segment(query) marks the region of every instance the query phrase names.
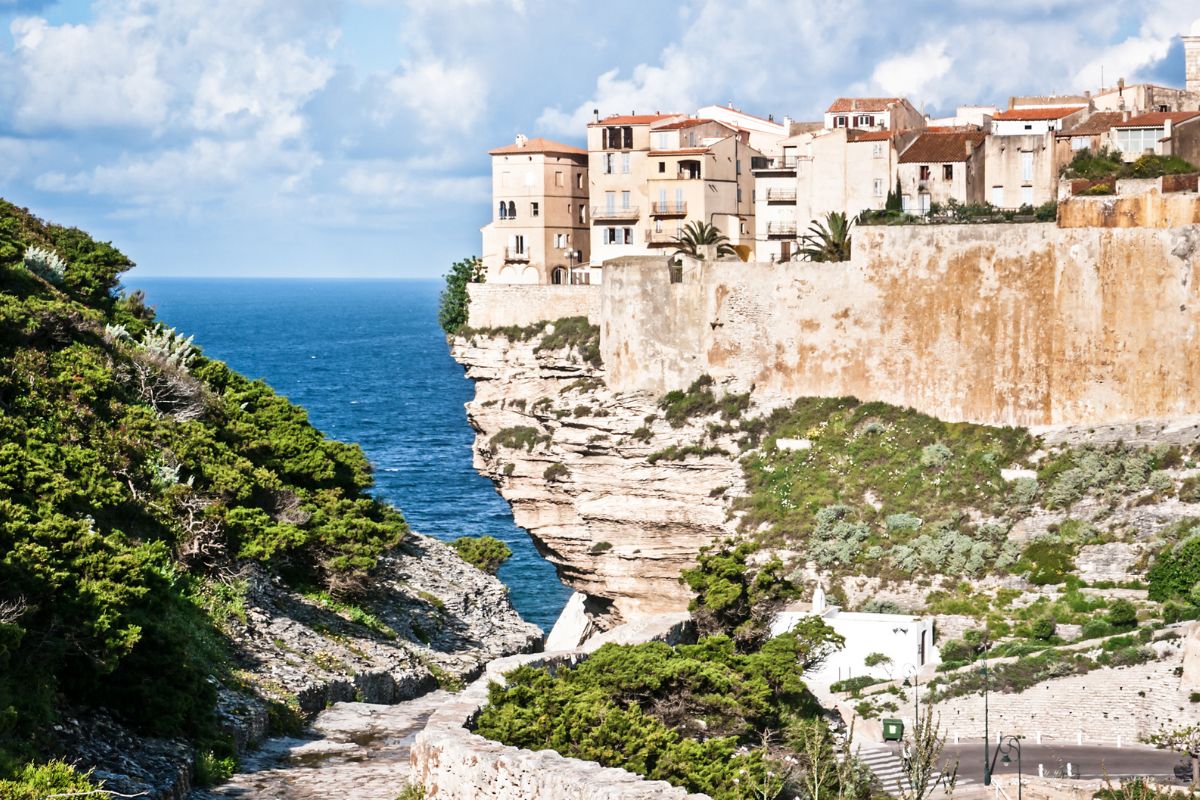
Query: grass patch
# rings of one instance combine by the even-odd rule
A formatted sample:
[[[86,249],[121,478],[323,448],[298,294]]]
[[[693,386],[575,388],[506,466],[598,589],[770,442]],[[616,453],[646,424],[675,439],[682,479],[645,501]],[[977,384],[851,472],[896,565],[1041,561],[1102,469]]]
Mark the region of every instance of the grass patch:
[[[522,449],[531,452],[536,446],[550,441],[551,436],[539,433],[537,429],[530,426],[512,426],[501,430],[491,437],[490,444],[493,448]]]

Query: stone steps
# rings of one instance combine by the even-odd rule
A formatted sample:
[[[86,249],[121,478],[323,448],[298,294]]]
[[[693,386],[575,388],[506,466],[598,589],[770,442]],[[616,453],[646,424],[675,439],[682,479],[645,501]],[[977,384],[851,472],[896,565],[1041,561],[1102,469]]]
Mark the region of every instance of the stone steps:
[[[898,792],[898,782],[907,783],[901,759],[888,745],[881,744],[861,748],[857,757],[866,764],[878,778],[883,791],[892,796],[896,796]],[[956,782],[956,787],[963,787],[976,783],[972,778],[959,777]],[[928,784],[933,787],[942,779],[942,774],[938,771]]]

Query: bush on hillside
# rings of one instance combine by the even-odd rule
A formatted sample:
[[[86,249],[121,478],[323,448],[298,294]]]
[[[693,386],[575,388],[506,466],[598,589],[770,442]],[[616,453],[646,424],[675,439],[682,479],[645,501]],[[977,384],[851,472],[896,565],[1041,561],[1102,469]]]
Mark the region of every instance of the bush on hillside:
[[[480,570],[494,575],[501,565],[512,555],[512,551],[506,543],[490,535],[480,537],[460,537],[451,542],[454,549],[463,560]]]
[[[440,297],[438,320],[446,334],[456,334],[468,324],[469,306],[469,297],[466,286],[470,283],[483,283],[486,277],[486,271],[479,257],[472,256],[454,263],[445,277],[446,285]]]
[[[1193,528],[1191,532],[1179,541],[1167,544],[1157,555],[1148,573],[1149,587],[1148,595],[1150,599],[1162,602],[1175,597],[1187,597],[1195,585],[1200,572],[1200,530]]]

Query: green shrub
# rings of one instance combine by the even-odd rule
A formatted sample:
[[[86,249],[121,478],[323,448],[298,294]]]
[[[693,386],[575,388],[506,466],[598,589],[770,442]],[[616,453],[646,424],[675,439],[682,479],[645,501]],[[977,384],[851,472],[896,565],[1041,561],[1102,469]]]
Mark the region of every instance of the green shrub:
[[[1042,641],[1047,641],[1054,637],[1056,629],[1056,620],[1050,616],[1043,616],[1034,621],[1030,629],[1030,634],[1032,638]]]
[[[214,786],[228,781],[237,770],[237,759],[231,755],[219,757],[212,752],[205,750],[197,753],[194,765],[193,777],[196,785],[205,788]]]
[[[94,792],[99,787],[90,780],[90,774],[78,773],[74,767],[61,760],[56,760],[40,764],[27,764],[8,779],[0,779],[0,800],[41,800],[52,795],[85,794]]]
[[[561,481],[567,477],[569,472],[566,466],[561,463],[556,462],[546,467],[543,473],[543,477],[546,481],[551,482]]]
[[[569,317],[555,320],[551,323],[552,331],[543,335],[535,348],[535,352],[552,351],[567,349],[576,352],[584,362],[596,367],[601,366],[600,339],[599,327],[590,323],[586,317]]]
[[[1160,550],[1148,572],[1149,589],[1148,594],[1150,599],[1162,602],[1175,597],[1188,597],[1196,583],[1196,579],[1200,572],[1200,530],[1194,530],[1177,543],[1169,543]]]
[[[1074,560],[1074,548],[1064,543],[1042,539],[1027,545],[1014,569],[1017,573],[1026,573],[1031,583],[1038,585],[1062,584],[1075,569]]]
[[[1093,639],[1108,636],[1115,632],[1114,626],[1105,619],[1098,618],[1089,620],[1082,625],[1081,634],[1081,639]]]
[[[1127,629],[1137,626],[1137,609],[1130,601],[1123,599],[1118,599],[1110,603],[1106,615],[1106,620],[1114,628],[1120,630]]]
[[[598,555],[606,552],[612,549],[612,543],[605,541],[598,541],[591,546],[588,551],[589,555]]]
[[[550,441],[550,436],[539,433],[537,429],[529,426],[513,426],[502,429],[492,436],[489,442],[493,448],[501,447],[509,449],[523,449],[531,452],[535,446]]]
[[[692,383],[686,391],[674,390],[666,394],[659,402],[659,408],[664,411],[664,418],[675,428],[681,427],[691,418],[719,414],[723,420],[736,420],[748,409],[750,402],[749,394],[736,394],[730,393],[719,399],[715,395],[712,389],[714,382],[710,376],[704,374]]]
[[[463,536],[456,539],[451,543],[454,549],[463,560],[480,570],[494,575],[501,565],[512,555],[512,551],[506,543],[492,536],[472,537]]]
[[[855,697],[860,697],[862,689],[875,684],[880,683],[880,679],[867,675],[862,675],[833,682],[829,687],[830,691],[835,693],[846,692],[850,693]]]
[[[868,667],[880,666],[880,665],[892,663],[892,659],[884,654],[879,652],[874,652],[867,655],[864,659],[864,665]]]
[[[438,317],[440,325],[447,334],[456,334],[468,325],[469,297],[466,286],[470,283],[482,283],[487,275],[480,258],[473,256],[454,263],[445,277],[446,286],[441,295]]]

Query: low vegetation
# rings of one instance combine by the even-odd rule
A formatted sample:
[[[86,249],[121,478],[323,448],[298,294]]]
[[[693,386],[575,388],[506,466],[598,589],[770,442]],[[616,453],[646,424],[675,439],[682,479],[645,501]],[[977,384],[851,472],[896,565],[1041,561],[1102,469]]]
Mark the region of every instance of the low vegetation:
[[[1083,149],[1076,152],[1071,162],[1063,168],[1063,177],[1104,182],[1111,192],[1117,180],[1125,178],[1157,178],[1166,175],[1185,174],[1200,171],[1193,165],[1178,156],[1144,155],[1132,162],[1126,162],[1120,152],[1103,148],[1093,153],[1090,149]]]
[[[859,215],[857,222],[862,225],[916,225],[939,224],[966,224],[1040,222],[1054,222],[1057,218],[1057,201],[1051,201],[1035,207],[1027,204],[1015,209],[999,208],[986,202],[965,204],[952,199],[945,203],[932,203],[927,214],[913,214],[896,209],[866,210]]]
[[[658,642],[634,646],[605,645],[576,667],[555,669],[522,667],[507,676],[507,686],[492,685],[475,732],[502,743],[534,750],[553,749],[566,756],[596,761],[709,795],[716,800],[791,797],[806,775],[815,779],[820,773],[792,766],[798,760],[785,754],[806,752],[805,741],[815,737],[822,753],[831,756],[828,733],[818,716],[818,707],[799,676],[840,644],[840,636],[816,620],[813,626],[772,639],[751,653],[741,653],[732,640],[719,636],[702,639],[698,644],[673,647]],[[847,778],[844,797],[865,797],[870,789],[864,781],[851,787]],[[821,781],[820,788],[837,797],[837,775]]]
[[[693,418],[719,414],[722,419],[728,421],[735,420],[742,416],[751,404],[749,394],[728,393],[718,398],[713,389],[715,383],[711,376],[703,375],[692,383],[686,391],[676,390],[667,393],[658,404],[663,413],[663,417],[672,427],[679,428]]]
[[[249,380],[203,354],[188,338],[160,324],[139,293],[119,294],[118,275],[133,265],[120,251],[75,229],[46,224],[24,210],[0,201],[0,545],[0,772],[5,798],[81,789],[89,782],[60,764],[26,765],[40,757],[41,734],[65,708],[101,707],[138,732],[191,739],[220,771],[227,756],[215,727],[215,679],[230,679],[222,629],[245,614],[244,588],[220,576],[236,574],[239,562],[252,561],[295,586],[310,586],[343,604],[366,592],[378,558],[405,538],[408,528],[398,511],[371,498],[371,468],[360,448],[329,440],[310,424],[306,413],[259,381]]]
[[[486,271],[479,257],[472,256],[454,263],[445,277],[446,285],[440,297],[438,320],[445,333],[452,335],[458,333],[466,327],[469,321],[469,298],[467,287],[468,283],[483,283],[486,276]]]
[[[452,542],[452,546],[463,560],[480,570],[494,575],[503,563],[512,555],[512,551],[506,543],[490,535],[480,537],[459,537]]]

